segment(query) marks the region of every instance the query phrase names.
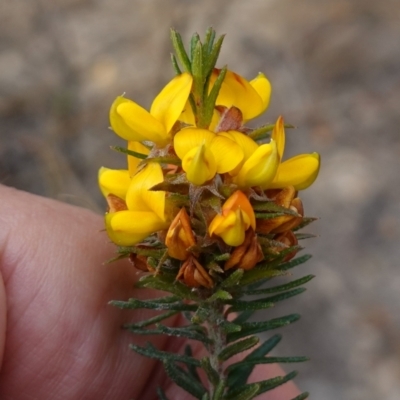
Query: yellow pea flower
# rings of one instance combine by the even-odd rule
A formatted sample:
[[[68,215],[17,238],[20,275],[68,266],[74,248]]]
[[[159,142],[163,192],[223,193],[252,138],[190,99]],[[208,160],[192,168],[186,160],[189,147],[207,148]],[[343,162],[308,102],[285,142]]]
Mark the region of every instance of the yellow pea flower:
[[[320,155],[317,153],[312,153],[310,154],[300,154],[280,163],[278,167],[274,178],[268,187],[272,189],[277,188],[282,188],[293,185],[296,190],[303,190],[309,187],[316,179],[318,175],[320,166]],[[282,160],[285,143],[285,139],[284,122],[283,117],[279,117],[275,125],[272,135],[272,140],[275,140],[280,160]]]
[[[247,121],[256,117],[263,113],[269,105],[271,94],[271,84],[262,72],[255,78],[249,82],[246,79],[232,71],[228,70],[218,95],[216,105],[221,105],[229,108],[233,106],[239,108],[242,113],[244,121]],[[215,68],[210,78],[210,86],[212,87],[221,70]]]
[[[150,141],[161,147],[167,145],[171,139],[170,132],[173,126],[181,114],[184,108],[190,93],[193,77],[187,73],[182,73],[171,80],[163,89],[154,100],[149,112],[131,100],[121,96],[117,97],[113,103],[110,110],[110,120],[111,126],[116,134],[129,141],[134,141],[139,142],[146,141]]]
[[[188,180],[197,185],[201,185],[214,177],[216,173],[223,174],[231,171],[236,168],[243,158],[243,152],[239,144],[228,137],[214,133],[208,130],[188,127],[183,129],[176,134],[174,138],[174,148],[177,155],[182,161],[182,167],[186,174]]]
[[[271,95],[271,84],[262,72],[253,80],[249,81],[232,71],[228,70],[217,97],[215,105],[229,108],[233,106],[237,107],[242,113],[244,122],[254,118],[262,114],[267,108],[269,104]],[[188,101],[187,102],[179,119],[189,125],[196,125],[192,109]],[[220,69],[215,68],[210,77],[209,92],[211,90],[220,72]],[[215,110],[209,129],[213,130],[218,125],[219,115]]]
[[[131,181],[130,175],[128,170],[117,170],[101,167],[98,174],[98,181],[100,189],[104,197],[106,197],[111,194],[125,200],[126,194]]]
[[[216,215],[209,225],[209,236],[216,235],[222,238],[227,245],[234,246],[239,246],[245,241],[245,233],[250,227],[255,231],[256,221],[254,211],[246,195],[242,191],[238,190],[231,195],[222,207],[222,214]]]
[[[118,245],[123,246],[130,246],[138,243],[153,233],[166,228],[167,224],[164,213],[165,209],[165,191],[151,191],[150,188],[163,181],[163,173],[160,165],[156,163],[149,163],[132,177],[128,188],[126,192],[125,198],[127,209],[106,214],[106,229],[111,240]]]

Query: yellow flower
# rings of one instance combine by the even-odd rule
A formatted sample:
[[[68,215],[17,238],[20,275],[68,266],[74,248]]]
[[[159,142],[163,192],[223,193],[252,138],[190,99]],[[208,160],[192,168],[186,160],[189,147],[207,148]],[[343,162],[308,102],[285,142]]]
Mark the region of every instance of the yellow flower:
[[[175,77],[166,85],[153,102],[149,112],[134,102],[121,96],[117,97],[111,107],[110,114],[110,120],[111,126],[116,134],[129,141],[134,141],[139,142],[146,141],[150,141],[161,147],[167,145],[171,139],[170,131],[180,116],[189,96],[193,79],[191,75],[186,72]]]
[[[247,121],[260,115],[265,111],[269,104],[271,93],[271,87],[270,83],[263,73],[259,73],[258,76],[249,82],[241,76],[233,72],[228,70],[217,98],[216,105],[221,105],[229,108],[233,106],[239,108],[242,113],[244,121]],[[210,86],[212,87],[220,71],[219,69],[214,69],[210,79]]]
[[[309,187],[314,182],[318,175],[320,166],[320,155],[317,153],[313,153],[309,154],[301,154],[280,163],[278,167],[274,178],[267,188],[282,188],[293,185],[296,190],[303,190]],[[285,141],[284,121],[283,117],[279,117],[274,128],[272,135],[272,139],[276,141],[276,145],[280,160],[282,160],[284,151]]]
[[[239,246],[245,241],[245,233],[250,227],[255,231],[256,221],[254,211],[248,199],[244,193],[238,190],[231,195],[222,207],[222,214],[216,215],[209,225],[209,232],[210,236],[215,235],[219,236],[223,239],[225,243],[231,246]]]
[[[153,233],[166,228],[167,224],[164,213],[165,209],[165,191],[151,191],[150,188],[163,181],[163,174],[160,165],[156,163],[149,163],[132,177],[125,196],[126,205],[127,209],[106,214],[106,229],[111,240],[118,245],[123,246],[130,246],[138,243]]]
[[[228,70],[219,92],[215,105],[229,108],[233,106],[237,107],[241,111],[244,123],[245,122],[260,115],[265,111],[269,104],[271,95],[271,87],[270,83],[264,74],[260,73],[253,80],[249,81],[232,71]],[[196,126],[194,115],[188,101],[179,119],[189,125]],[[209,92],[211,90],[221,70],[215,68],[210,77]],[[211,131],[217,126],[219,119],[219,113],[215,110],[210,127]]]
[[[98,181],[100,189],[104,197],[106,197],[110,194],[114,195],[124,200],[125,200],[126,194],[131,181],[130,175],[128,170],[117,170],[101,167],[98,174]]]
[[[223,174],[231,171],[236,168],[243,158],[243,152],[239,144],[228,137],[214,133],[206,129],[190,128],[183,129],[176,134],[174,138],[174,148],[177,155],[182,161],[182,167],[186,174],[188,180],[197,185],[201,185],[214,177],[216,173]]]

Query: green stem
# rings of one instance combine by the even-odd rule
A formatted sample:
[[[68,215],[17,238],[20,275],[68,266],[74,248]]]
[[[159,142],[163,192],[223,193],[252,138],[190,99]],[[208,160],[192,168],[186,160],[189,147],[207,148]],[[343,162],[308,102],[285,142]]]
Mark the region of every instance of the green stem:
[[[224,381],[226,377],[225,376],[225,372],[223,368],[222,362],[219,360],[218,356],[221,352],[227,345],[227,336],[222,327],[221,321],[225,319],[224,312],[224,306],[220,301],[216,301],[210,304],[210,313],[208,322],[207,326],[210,339],[211,339],[211,343],[208,348],[209,352],[209,357],[211,366],[217,373],[219,377],[219,382]],[[217,385],[212,385],[210,389],[210,399],[214,399],[217,390],[220,391]]]

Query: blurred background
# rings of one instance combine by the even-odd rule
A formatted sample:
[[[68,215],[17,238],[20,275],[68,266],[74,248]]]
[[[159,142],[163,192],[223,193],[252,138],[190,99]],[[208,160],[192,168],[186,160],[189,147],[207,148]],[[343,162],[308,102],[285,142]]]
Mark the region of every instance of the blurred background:
[[[400,180],[400,8],[397,0],[346,0],[254,0],[245,2],[240,0],[0,0],[0,183],[102,212],[105,206],[96,184],[97,169],[102,165],[112,168],[124,167],[124,157],[109,150],[120,141],[108,128],[108,110],[113,99],[123,92],[146,107],[173,74],[169,61],[169,27],[176,27],[187,41],[193,32],[203,33],[211,25],[220,33],[227,33],[219,65],[229,64],[230,68],[250,79],[262,70],[274,85],[271,106],[259,123],[274,122],[280,114],[299,128],[287,132],[287,154],[317,151],[322,154],[322,168],[318,181],[302,194],[307,214],[321,218],[308,229],[319,236],[305,243],[315,258],[294,272],[295,278],[310,272],[318,277],[307,285],[308,291],[295,301],[276,306],[276,314],[299,311],[304,317],[293,326],[284,329],[284,340],[275,353],[282,355],[309,355],[313,361],[297,366],[301,373],[296,381],[302,389],[312,392],[311,399],[338,400],[398,400],[400,396]]]

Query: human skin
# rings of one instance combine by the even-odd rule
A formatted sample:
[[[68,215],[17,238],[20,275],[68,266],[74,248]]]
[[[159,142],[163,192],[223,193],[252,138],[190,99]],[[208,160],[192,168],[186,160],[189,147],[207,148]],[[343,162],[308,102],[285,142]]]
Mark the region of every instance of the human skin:
[[[119,399],[156,400],[155,390],[159,384],[164,388],[169,399],[176,400],[186,400],[192,398],[164,377],[162,366],[159,362],[139,356],[127,349],[130,342],[143,346],[150,337],[134,336],[120,328],[123,323],[137,321],[149,315],[147,311],[125,311],[109,306],[108,301],[142,296],[143,290],[138,291],[132,287],[140,275],[128,262],[122,261],[111,264],[103,264],[115,254],[115,246],[110,244],[104,231],[102,218],[90,211],[33,195],[0,185],[1,210],[0,215],[0,333],[0,398],[4,400],[33,400]],[[270,400],[290,400],[301,392],[290,382],[259,398]],[[253,382],[284,374],[278,365],[266,366],[256,368],[252,378]],[[159,348],[181,352],[185,344],[171,338],[152,338]],[[171,320],[170,324],[178,324],[179,320]]]

